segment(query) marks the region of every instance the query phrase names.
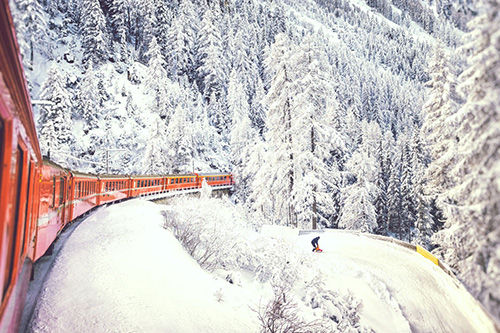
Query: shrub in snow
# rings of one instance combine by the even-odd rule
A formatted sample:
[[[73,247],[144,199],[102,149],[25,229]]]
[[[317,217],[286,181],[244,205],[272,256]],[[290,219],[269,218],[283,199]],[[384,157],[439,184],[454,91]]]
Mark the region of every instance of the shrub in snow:
[[[199,219],[195,219],[187,221],[179,219],[173,211],[164,211],[163,214],[165,218],[165,227],[171,230],[179,241],[185,248],[190,255],[199,263],[201,267],[209,271],[211,271],[218,266],[217,254],[220,249],[226,248],[225,244],[223,244],[223,239],[218,232],[216,228],[212,229],[207,227],[203,220]]]
[[[270,333],[283,333],[316,332],[328,332],[322,320],[306,321],[298,315],[299,311],[297,304],[293,302],[293,301],[289,294],[290,290],[283,285],[273,285],[274,297],[266,306],[260,308],[257,312],[261,327],[261,332]]]
[[[220,288],[215,291],[214,295],[217,301],[218,302],[220,303],[224,301],[224,297],[222,288]]]
[[[351,295],[341,296],[331,290],[326,289],[325,285],[321,278],[317,276],[312,281],[307,283],[307,289],[302,299],[302,301],[316,311],[326,321],[330,327],[329,331],[350,332],[369,332],[369,330],[361,326],[359,322],[359,313],[362,303]]]

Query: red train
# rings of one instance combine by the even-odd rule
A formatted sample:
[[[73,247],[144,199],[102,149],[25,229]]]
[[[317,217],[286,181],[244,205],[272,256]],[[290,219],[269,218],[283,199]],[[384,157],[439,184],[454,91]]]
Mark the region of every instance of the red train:
[[[160,195],[168,192],[200,188],[203,180],[212,186],[230,186],[234,183],[232,175],[228,173],[143,176],[92,175],[66,169],[48,160],[42,158],[34,124],[30,100],[22,70],[19,53],[7,0],[0,0],[0,165],[0,287],[0,332],[17,332],[27,290],[32,272],[32,266],[35,261],[45,254],[65,225],[96,206],[133,197],[156,195]]]

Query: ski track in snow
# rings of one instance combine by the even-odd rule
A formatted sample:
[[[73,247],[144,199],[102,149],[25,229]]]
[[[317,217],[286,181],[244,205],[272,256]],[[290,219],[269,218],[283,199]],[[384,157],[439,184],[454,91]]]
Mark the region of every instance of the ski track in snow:
[[[240,285],[227,283],[224,279],[203,270],[186,252],[170,232],[163,228],[162,206],[139,200],[132,200],[98,210],[81,223],[64,245],[45,283],[30,326],[33,332],[259,332],[256,308],[271,296],[269,286],[253,280],[254,274],[249,274]],[[360,324],[377,332],[493,332],[491,324],[477,306],[476,302],[463,288],[431,262],[417,254],[394,244],[344,232],[328,231],[321,233],[320,245],[324,253],[312,253],[310,241],[315,234],[297,236],[294,229],[267,227],[262,230],[263,235],[288,242],[307,258],[311,258],[311,270],[304,272],[304,276],[320,275],[325,287],[341,296],[352,295],[363,304],[359,310]],[[253,235],[248,235],[248,242],[252,242]]]

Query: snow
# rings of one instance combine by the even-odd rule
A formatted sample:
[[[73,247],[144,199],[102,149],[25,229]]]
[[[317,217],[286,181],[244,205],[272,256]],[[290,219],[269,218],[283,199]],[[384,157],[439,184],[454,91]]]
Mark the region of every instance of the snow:
[[[327,313],[340,317],[342,306],[331,303],[313,310],[308,304],[312,286],[304,282],[318,279],[341,300],[345,301],[350,296],[362,304],[358,313],[360,326],[379,332],[493,332],[494,328],[475,301],[458,282],[420,255],[405,248],[358,234],[333,230],[299,234],[298,230],[285,227],[241,223],[245,217],[226,200],[204,199],[183,199],[182,205],[176,202],[165,206],[141,200],[133,200],[99,209],[79,225],[63,246],[45,283],[30,326],[34,332],[257,332],[260,328],[256,311],[272,297],[271,283],[258,278],[254,271],[232,269],[230,275],[234,283],[227,282],[227,270],[220,268],[210,272],[202,269],[164,225],[164,211],[203,216],[208,224],[216,220],[234,223],[234,228],[225,232],[237,239],[242,248],[254,251],[261,246],[270,251],[248,254],[248,258],[261,257],[260,265],[269,264],[285,255],[298,273],[293,290],[304,318],[316,318]],[[321,235],[320,242],[323,253],[312,253],[310,240],[317,235]],[[239,249],[221,248],[220,252],[228,257]],[[284,248],[291,248],[288,253],[280,253]]]

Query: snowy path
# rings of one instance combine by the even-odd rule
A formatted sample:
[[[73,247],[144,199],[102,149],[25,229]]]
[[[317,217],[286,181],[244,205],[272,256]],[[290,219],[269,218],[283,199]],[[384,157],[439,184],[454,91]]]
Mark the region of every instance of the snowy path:
[[[269,297],[270,287],[247,277],[241,286],[234,285],[203,270],[185,251],[169,231],[163,229],[162,206],[138,200],[134,200],[100,209],[80,224],[67,241],[56,260],[42,291],[30,327],[35,332],[259,332],[259,324],[255,311],[261,302]],[[297,236],[291,230],[285,238],[294,243],[299,252],[311,260],[320,272],[326,284],[340,294],[351,293],[361,300],[360,323],[379,332],[493,332],[491,324],[468,293],[428,260],[415,253],[392,244],[343,232],[326,232],[321,234],[320,245],[326,252],[319,254],[311,253],[310,235]],[[311,271],[306,274],[318,274]]]
[[[430,332],[474,332],[483,327],[487,327],[489,321],[477,305],[476,301],[453,279],[431,262],[417,253],[391,243],[383,242],[366,237],[342,232],[329,231],[321,235],[320,245],[326,251],[318,255],[317,261],[328,278],[327,283],[347,289],[363,301],[362,320],[381,333],[385,327],[398,327],[399,332],[406,326],[409,331]],[[305,238],[302,244],[311,236],[300,236]],[[309,248],[306,243],[304,249]]]

